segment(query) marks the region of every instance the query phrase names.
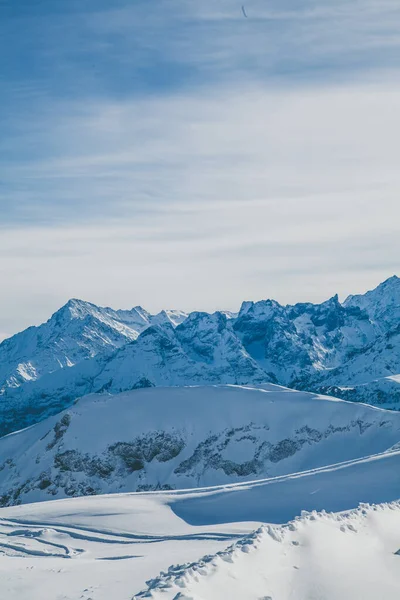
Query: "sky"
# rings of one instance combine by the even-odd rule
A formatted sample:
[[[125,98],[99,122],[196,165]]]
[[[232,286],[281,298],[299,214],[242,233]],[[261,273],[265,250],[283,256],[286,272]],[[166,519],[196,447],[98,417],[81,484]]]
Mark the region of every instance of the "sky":
[[[247,0],[243,15],[242,0],[67,0],[0,0],[0,339],[44,320],[72,296],[120,309],[140,305],[153,312],[167,307],[188,310],[237,310],[243,300],[273,298],[281,302],[322,301],[338,292],[340,296],[366,291],[400,270],[400,168],[400,4],[398,0]]]

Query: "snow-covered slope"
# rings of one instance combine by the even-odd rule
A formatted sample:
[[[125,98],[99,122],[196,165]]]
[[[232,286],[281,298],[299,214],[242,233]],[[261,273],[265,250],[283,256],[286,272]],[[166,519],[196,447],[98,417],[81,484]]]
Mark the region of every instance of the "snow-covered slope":
[[[201,527],[194,527],[187,524],[173,513],[163,498],[137,494],[78,498],[20,506],[0,510],[0,598],[6,600],[111,600],[131,600],[136,592],[143,588],[146,582],[173,563],[181,563],[189,560],[196,561],[204,554],[221,550],[259,525],[255,523]]]
[[[264,525],[252,534],[235,543],[225,551],[206,556],[201,560],[171,567],[168,571],[148,582],[147,589],[135,595],[134,599],[147,598],[166,600],[186,599],[197,600],[247,600],[280,598],[278,600],[352,600],[360,598],[364,600],[398,600],[400,589],[400,554],[398,532],[400,525],[400,503],[373,506],[363,505],[358,509],[342,514],[313,513],[305,514],[283,526]]]
[[[28,429],[7,436],[0,440],[0,502],[4,505],[70,496],[151,489],[187,488],[278,476],[350,460],[385,451],[400,442],[400,414],[371,407],[295,391],[268,384],[261,388],[231,386],[139,389],[114,396],[107,394],[91,395],[81,399],[68,410]]]

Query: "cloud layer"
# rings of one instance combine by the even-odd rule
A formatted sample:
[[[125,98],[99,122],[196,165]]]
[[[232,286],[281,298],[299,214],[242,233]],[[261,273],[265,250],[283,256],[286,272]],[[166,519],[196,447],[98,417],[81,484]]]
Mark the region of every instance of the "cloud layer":
[[[53,2],[5,4],[0,42],[9,50],[0,85],[0,208],[0,271],[4,284],[0,301],[0,330],[5,335],[44,319],[71,295],[118,307],[142,304],[151,310],[172,306],[185,309],[237,308],[242,299],[273,296],[282,301],[321,300],[334,293],[362,291],[397,271],[400,176],[397,168],[400,145],[400,85],[398,76],[400,7],[397,1],[330,2],[321,6],[310,2],[251,0],[245,5],[249,19],[244,19],[240,5],[230,0],[196,2],[157,0],[151,10],[145,2],[70,2],[57,12]]]

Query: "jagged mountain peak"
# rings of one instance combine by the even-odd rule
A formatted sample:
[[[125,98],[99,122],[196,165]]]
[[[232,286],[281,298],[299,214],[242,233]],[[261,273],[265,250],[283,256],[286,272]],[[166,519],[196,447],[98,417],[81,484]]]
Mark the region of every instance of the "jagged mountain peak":
[[[282,310],[283,306],[278,302],[272,299],[266,299],[255,302],[251,301],[244,301],[241,306],[240,310],[238,314],[238,319],[247,316],[251,316],[251,318],[258,317],[269,317],[273,315],[278,311]]]
[[[382,332],[386,332],[396,326],[400,319],[400,278],[395,275],[386,280],[375,288],[363,294],[349,296],[343,304],[347,308],[352,308],[357,307],[366,312],[372,321],[376,322],[381,328]]]
[[[163,323],[154,323],[147,327],[135,341],[135,343],[140,343],[140,341],[146,338],[172,338],[174,334],[174,329],[173,325],[169,322]]]
[[[387,288],[391,286],[400,286],[400,278],[395,274],[385,280],[374,289],[383,288],[383,287]]]
[[[37,327],[30,328],[16,335],[0,344],[0,391],[10,387],[16,387],[28,381],[34,381],[45,375],[77,364],[86,359],[95,357],[99,354],[107,354],[135,339],[150,323],[150,315],[143,309],[137,307],[129,311],[116,311],[110,308],[104,308],[76,298],[72,298],[50,317],[48,321]]]
[[[333,306],[339,306],[341,305],[338,294],[337,293],[330,298],[320,304],[320,306],[326,305]]]
[[[338,294],[335,295],[320,303],[303,302],[297,303],[293,305],[286,305],[284,308],[288,311],[290,315],[300,315],[306,313],[320,313],[334,311],[342,311],[344,306],[340,303]]]
[[[83,300],[75,298],[71,298],[59,309],[51,316],[47,323],[53,322],[57,325],[61,325],[64,321],[75,320],[81,320],[90,315],[93,316],[98,315],[102,308]]]
[[[168,323],[175,327],[179,325],[187,319],[188,314],[183,311],[177,310],[168,309],[164,309],[155,315],[151,317],[151,322],[155,324],[159,324]]]
[[[399,301],[400,295],[400,279],[397,275],[393,275],[371,290],[369,290],[363,294],[349,295],[343,303],[345,306],[353,303],[362,299],[367,299],[372,301],[377,300],[383,295],[388,296],[395,296],[395,300]]]
[[[127,324],[133,322],[142,322],[145,327],[150,321],[151,317],[150,313],[140,306],[136,306],[131,309],[123,309],[115,310],[109,307],[104,307],[96,305],[90,302],[75,298],[72,298],[52,316],[50,320],[60,316],[69,318],[82,320],[89,316],[102,320],[105,318],[113,318],[121,321]]]
[[[399,285],[400,283],[400,278],[395,274],[383,281],[381,285]]]

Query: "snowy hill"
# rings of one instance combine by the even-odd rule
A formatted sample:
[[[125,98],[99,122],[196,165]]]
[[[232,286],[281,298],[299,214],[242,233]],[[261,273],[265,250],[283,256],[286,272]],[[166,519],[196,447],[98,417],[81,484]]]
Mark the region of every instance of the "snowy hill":
[[[154,489],[190,488],[243,481],[265,477],[274,477],[321,467],[387,451],[400,442],[400,414],[371,407],[295,391],[269,384],[259,388],[233,386],[139,389],[114,396],[107,394],[91,395],[81,399],[66,411],[25,430],[7,436],[0,440],[0,474],[1,504],[5,505],[71,496]]]

